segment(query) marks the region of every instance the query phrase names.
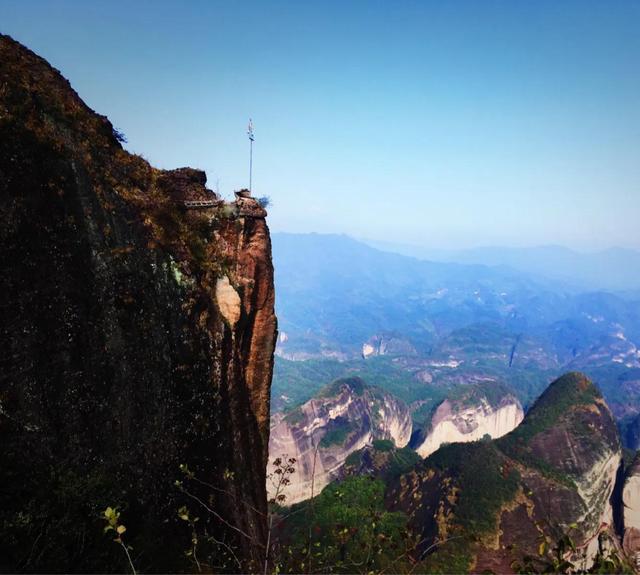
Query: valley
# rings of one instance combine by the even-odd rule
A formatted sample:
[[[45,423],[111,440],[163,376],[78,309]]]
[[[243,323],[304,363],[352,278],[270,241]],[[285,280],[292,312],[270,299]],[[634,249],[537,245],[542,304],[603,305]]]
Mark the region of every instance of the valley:
[[[358,375],[371,385],[378,385],[409,404],[416,424],[457,386],[487,382],[507,385],[526,410],[553,379],[568,371],[581,370],[598,383],[617,420],[624,426],[640,413],[640,352],[635,342],[640,342],[640,303],[605,291],[577,292],[505,267],[435,263],[380,251],[343,236],[273,234],[280,336],[277,344],[271,406],[275,412],[308,401],[318,389],[337,378]]]
[[[475,265],[432,263],[379,251],[343,236],[273,237],[280,331],[273,377],[270,458],[293,455],[300,470],[284,500],[297,513],[317,513],[338,496],[343,497],[364,477],[376,483],[385,503],[375,511],[364,507],[361,513],[391,513],[418,541],[411,553],[420,557],[427,572],[482,570],[503,572],[515,569],[541,570],[560,538],[569,537],[575,549],[563,552],[564,561],[578,569],[593,569],[623,549],[633,555],[640,547],[637,524],[637,464],[630,466],[640,435],[640,318],[638,302],[606,291],[578,291],[510,269]],[[347,389],[356,380],[358,387],[401,408],[411,435],[397,434],[398,423],[382,424],[388,411],[370,397],[362,408]],[[329,525],[317,526],[326,546],[334,540]],[[315,257],[298,258],[297,249],[309,250]],[[303,303],[318,313],[303,315]],[[285,529],[293,537],[295,521]],[[356,496],[350,504],[359,509]]]

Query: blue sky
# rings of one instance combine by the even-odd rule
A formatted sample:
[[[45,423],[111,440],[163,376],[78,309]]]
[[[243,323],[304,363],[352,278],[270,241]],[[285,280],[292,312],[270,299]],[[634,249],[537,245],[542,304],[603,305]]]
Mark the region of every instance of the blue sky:
[[[188,2],[0,0],[0,32],[12,35],[58,67],[90,106],[107,116],[128,137],[127,147],[164,169],[187,165],[203,168],[225,195],[248,184],[247,119],[251,116],[255,125],[254,192],[271,196],[270,225],[276,231],[344,232],[359,237],[443,248],[501,245],[562,244],[583,250],[613,246],[640,247],[640,1],[539,0],[405,1]]]

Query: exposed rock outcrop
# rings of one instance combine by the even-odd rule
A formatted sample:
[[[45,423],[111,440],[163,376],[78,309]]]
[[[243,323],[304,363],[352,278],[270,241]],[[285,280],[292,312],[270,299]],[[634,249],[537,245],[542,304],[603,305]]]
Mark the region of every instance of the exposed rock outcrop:
[[[387,355],[400,355],[407,356],[416,355],[416,350],[412,344],[405,338],[394,334],[382,334],[373,336],[362,345],[362,357],[365,359],[371,357]]]
[[[227,568],[250,571],[265,539],[265,479],[269,425],[269,392],[276,332],[270,238],[262,209],[251,197],[225,206],[207,187],[205,173],[187,168],[171,171],[154,170],[143,158],[125,152],[110,122],[89,109],[55,69],[10,38],[0,35],[0,260],[3,272],[0,277],[0,332],[2,336],[0,394],[0,571],[123,571],[129,568],[102,532],[100,513],[108,506],[118,506],[139,571],[191,570],[183,551],[190,546],[191,532],[177,517],[177,508],[188,504],[201,519],[199,524],[234,551]],[[182,463],[208,485],[190,484],[191,494],[208,503],[218,516],[208,513],[174,486]]]
[[[510,432],[518,426],[525,416],[522,407],[517,399],[512,395],[506,395],[493,405],[484,397],[479,397],[471,406],[464,401],[445,399],[437,408],[431,420],[430,429],[416,449],[420,456],[426,457],[437,450],[442,444],[450,443],[475,441],[481,439],[486,435],[492,438],[498,438]]]
[[[640,456],[638,453],[633,462],[627,470],[622,493],[624,530],[624,548],[627,553],[633,556],[640,553]]]
[[[513,432],[497,440],[451,445],[442,448],[399,480],[388,492],[390,507],[410,513],[412,526],[425,538],[424,549],[431,549],[426,568],[432,570],[448,565],[450,570],[511,572],[528,559],[539,564],[537,569],[544,569],[547,556],[562,534],[569,532],[577,547],[577,553],[567,552],[567,557],[580,569],[590,565],[598,549],[599,535],[604,532],[614,534],[611,500],[621,460],[621,449],[614,420],[597,388],[583,375],[571,372],[552,383]],[[541,540],[549,543],[539,556]]]
[[[336,381],[323,389],[317,396],[287,414],[276,414],[272,421],[269,450],[271,460],[284,455],[296,458],[295,472],[291,477],[291,483],[285,491],[287,505],[298,502],[317,494],[331,481],[337,477],[347,457],[376,439],[391,439],[398,448],[408,445],[412,430],[412,420],[407,406],[399,400],[377,388],[368,386],[358,378],[349,378]],[[273,496],[273,486],[269,480],[267,488]]]

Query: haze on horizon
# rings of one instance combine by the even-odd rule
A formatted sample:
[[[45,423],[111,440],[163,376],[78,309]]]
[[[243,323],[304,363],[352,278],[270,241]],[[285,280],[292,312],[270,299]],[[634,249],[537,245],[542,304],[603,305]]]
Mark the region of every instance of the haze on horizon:
[[[188,165],[206,169],[212,188],[218,179],[225,195],[248,184],[247,118],[253,117],[255,128],[254,194],[271,196],[270,225],[274,231],[341,233],[375,240],[450,249],[486,245],[518,246],[560,244],[579,249],[602,249],[613,245],[640,249],[640,76],[636,65],[640,59],[640,3],[630,1],[432,2],[166,2],[0,1],[0,31],[16,38],[57,67],[89,105],[109,118],[128,138],[127,147],[163,169]]]

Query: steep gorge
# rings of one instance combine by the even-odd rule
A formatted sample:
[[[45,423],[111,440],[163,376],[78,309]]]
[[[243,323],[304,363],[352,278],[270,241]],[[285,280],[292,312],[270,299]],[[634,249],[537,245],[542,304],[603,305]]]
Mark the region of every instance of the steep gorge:
[[[123,571],[128,567],[110,537],[103,536],[101,515],[106,506],[117,506],[127,527],[126,537],[140,571],[191,570],[185,553],[192,535],[176,511],[186,504],[224,550],[225,569],[249,571],[263,555],[266,505],[265,479],[269,426],[269,397],[276,329],[270,238],[263,209],[250,197],[227,204],[206,188],[205,173],[188,168],[164,172],[124,150],[111,123],[88,108],[56,69],[9,37],[0,35],[0,260],[0,330],[2,337],[0,388],[0,571]],[[216,511],[208,513],[197,500]]]

